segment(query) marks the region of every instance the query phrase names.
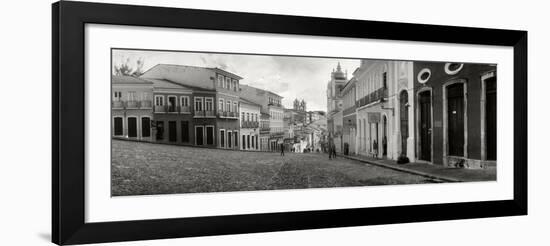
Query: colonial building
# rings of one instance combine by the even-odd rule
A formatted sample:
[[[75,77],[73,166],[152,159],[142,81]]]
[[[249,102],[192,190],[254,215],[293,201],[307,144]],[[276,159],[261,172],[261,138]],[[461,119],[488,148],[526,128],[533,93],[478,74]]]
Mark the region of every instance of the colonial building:
[[[141,77],[146,80],[152,80],[163,81],[183,86],[183,90],[188,89],[192,90],[192,99],[188,102],[191,106],[192,121],[191,126],[193,144],[199,146],[215,146],[219,148],[239,149],[239,132],[240,128],[239,119],[239,103],[240,97],[239,82],[242,78],[234,74],[218,68],[211,68],[163,64],[158,64],[144,73]],[[168,127],[168,142],[178,141],[178,126],[177,119],[175,124],[169,121],[167,126],[162,123],[163,131]],[[184,99],[175,95],[170,96],[170,91],[168,94],[159,92],[159,98],[165,98],[166,103],[158,106],[178,104],[182,105]],[[175,129],[175,138],[170,129]],[[174,114],[180,114],[183,112],[170,112]],[[183,121],[179,128],[185,127]],[[180,140],[183,142],[183,135]]]
[[[417,137],[416,146],[416,154],[419,160],[441,165],[455,167],[480,168],[495,165],[497,144],[496,143],[497,126],[496,119],[496,85],[496,66],[490,65],[454,63],[426,62],[414,62],[414,100],[416,104],[414,115],[416,126],[414,130]]]
[[[241,98],[239,105],[239,110],[241,114],[240,123],[240,128],[241,150],[260,150],[260,123],[261,111],[260,113],[261,106],[245,99]]]
[[[344,154],[356,154],[356,126],[357,122],[356,113],[356,80],[354,76],[347,82],[342,91],[343,101],[343,111],[342,109],[343,117],[343,138]]]
[[[410,94],[413,87],[412,68],[412,62],[402,61],[376,60],[362,60],[360,66],[354,73],[356,80],[356,110],[357,126],[356,152],[359,154],[396,160],[400,156],[407,156],[410,161],[414,161],[413,131],[412,118],[412,112],[414,104]]]
[[[153,93],[153,88],[152,83],[135,77],[127,76],[117,76],[113,75],[111,79],[112,87],[112,121],[111,128],[112,136],[116,138],[124,138],[136,140],[148,141],[152,141],[151,122],[153,115],[152,99]]]
[[[334,69],[331,74],[331,78],[327,85],[327,124],[329,137],[329,141],[334,143],[338,152],[342,150],[343,145],[342,141],[343,135],[342,136],[343,124],[342,126],[343,117],[342,113],[343,107],[343,100],[341,92],[347,82],[347,74],[342,71],[339,62],[335,71]]]
[[[262,116],[268,116],[269,134],[268,138],[265,135],[265,131],[261,130],[264,134],[260,136],[261,140],[267,141],[267,148],[261,150],[266,151],[275,151],[279,150],[280,146],[283,142],[284,134],[284,126],[283,122],[284,114],[284,110],[281,104],[282,97],[272,92],[246,85],[241,85],[241,96],[247,100],[255,103],[261,106],[261,110]],[[268,125],[266,123],[262,126]]]

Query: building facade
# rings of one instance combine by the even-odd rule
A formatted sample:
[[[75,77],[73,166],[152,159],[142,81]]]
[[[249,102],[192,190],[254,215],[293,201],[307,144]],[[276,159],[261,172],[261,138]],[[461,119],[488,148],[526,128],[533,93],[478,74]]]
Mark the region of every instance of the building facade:
[[[111,120],[111,135],[115,138],[121,138],[145,141],[151,141],[153,135],[151,131],[151,122],[153,118],[153,109],[152,105],[153,87],[152,83],[135,77],[127,76],[111,76],[112,87]]]
[[[354,73],[356,80],[356,109],[357,125],[356,149],[357,153],[374,157],[397,160],[401,156],[408,157],[410,161],[414,161],[414,139],[412,122],[412,115],[413,105],[411,95],[413,82],[412,73],[413,67],[412,62],[402,61],[376,60],[362,60],[360,66]]]
[[[342,90],[343,102],[343,111],[342,109],[343,117],[343,138],[342,140],[344,148],[343,154],[356,154],[356,125],[357,121],[356,112],[356,85],[355,87],[356,80],[353,76],[346,84]]]
[[[441,165],[453,167],[482,168],[496,165],[496,88],[496,66],[490,65],[431,62],[415,62],[414,67],[415,80],[414,85],[415,117],[416,153],[418,160]]]
[[[260,123],[261,111],[260,113],[261,106],[257,104],[241,98],[240,101],[240,110],[241,115],[240,122],[240,128],[241,150],[251,150],[260,151]]]
[[[158,92],[158,108],[174,107],[172,105],[181,105],[180,109],[174,109],[178,112],[159,113],[159,120],[158,131],[162,132],[157,134],[161,138],[157,141],[167,141],[171,143],[185,143],[185,126],[189,126],[190,130],[190,143],[197,146],[214,147],[228,149],[239,149],[239,135],[240,128],[239,119],[240,81],[242,77],[218,68],[210,68],[164,64],[159,64],[144,72],[141,78],[146,80],[161,81],[181,86],[180,89],[175,88],[164,93]],[[188,102],[186,97],[172,94],[181,89],[180,94],[191,93]],[[186,117],[187,113],[181,109],[189,109],[191,118]],[[178,120],[173,117],[181,119],[178,127]],[[190,122],[186,125],[185,121]]]
[[[261,150],[266,151],[276,151],[280,150],[280,146],[283,142],[284,136],[284,110],[281,104],[282,97],[272,92],[246,85],[241,85],[241,96],[245,99],[261,106],[261,110],[262,116],[267,116],[267,125],[264,121],[263,127],[259,130],[262,132],[260,141],[266,141],[267,143],[267,147]],[[267,136],[264,126],[269,126],[269,135]],[[263,146],[262,142],[259,146]]]
[[[342,124],[343,117],[342,113],[343,107],[343,98],[341,92],[347,82],[347,74],[342,71],[339,62],[337,68],[331,72],[331,78],[327,85],[327,122],[328,134],[329,142],[334,143],[338,152],[342,152],[341,151],[343,147],[342,138],[343,140],[342,129],[343,125]]]

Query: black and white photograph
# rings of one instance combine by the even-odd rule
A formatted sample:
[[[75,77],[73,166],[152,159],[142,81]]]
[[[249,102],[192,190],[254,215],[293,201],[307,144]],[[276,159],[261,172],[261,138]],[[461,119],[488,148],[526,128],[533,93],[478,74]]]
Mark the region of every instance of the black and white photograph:
[[[437,185],[456,182],[495,182],[497,175],[497,65],[454,61],[393,60],[370,58],[324,57],[229,53],[220,53],[204,51],[136,49],[111,48],[111,196],[126,196],[325,188],[394,185]]]

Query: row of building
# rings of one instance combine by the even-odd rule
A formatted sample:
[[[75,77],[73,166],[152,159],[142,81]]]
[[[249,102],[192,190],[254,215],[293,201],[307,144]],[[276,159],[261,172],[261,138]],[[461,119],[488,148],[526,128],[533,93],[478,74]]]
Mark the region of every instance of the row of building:
[[[359,67],[355,70],[350,78],[341,70],[340,63],[332,72],[327,87],[327,123],[329,138],[339,152],[348,154],[372,156],[395,160],[407,158],[410,162],[424,162],[454,167],[482,168],[496,164],[496,65],[481,64],[378,60],[361,60]]]
[[[164,64],[158,64],[138,77],[112,75],[112,134],[114,138],[119,138],[184,145],[189,145],[216,148],[261,151],[273,151],[279,149],[284,137],[284,109],[281,104],[282,97],[272,92],[240,84],[240,76],[218,68],[211,68]]]

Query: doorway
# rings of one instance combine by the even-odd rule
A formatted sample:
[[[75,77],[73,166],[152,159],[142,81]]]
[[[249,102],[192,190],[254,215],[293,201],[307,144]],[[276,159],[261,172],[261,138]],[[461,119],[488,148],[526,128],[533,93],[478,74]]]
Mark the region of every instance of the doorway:
[[[448,129],[447,127],[448,141],[448,155],[453,156],[464,156],[464,83],[455,83],[447,87],[447,121]]]
[[[177,140],[177,132],[176,121],[169,121],[168,132],[169,130],[169,141],[172,142],[176,142]]]
[[[431,118],[432,113],[431,106],[431,91],[424,91],[419,94],[419,110],[420,126],[419,130],[420,144],[420,154],[419,159],[426,161],[431,161],[431,155],[432,143],[431,139],[432,129],[432,122]]]
[[[408,96],[408,92],[405,90],[401,92],[400,97],[400,122],[401,144],[401,155],[406,157],[407,153],[407,140],[409,135],[408,126]]]
[[[136,138],[137,136],[137,118],[135,117],[129,117],[127,118],[128,124],[128,137],[132,138]]]
[[[195,129],[195,141],[198,146],[204,145],[204,127],[202,126],[196,126]]]
[[[486,92],[486,103],[485,107],[486,113],[485,129],[486,143],[486,152],[487,150],[486,159],[489,160],[496,160],[497,156],[497,102],[496,79],[494,76],[485,80]]]

